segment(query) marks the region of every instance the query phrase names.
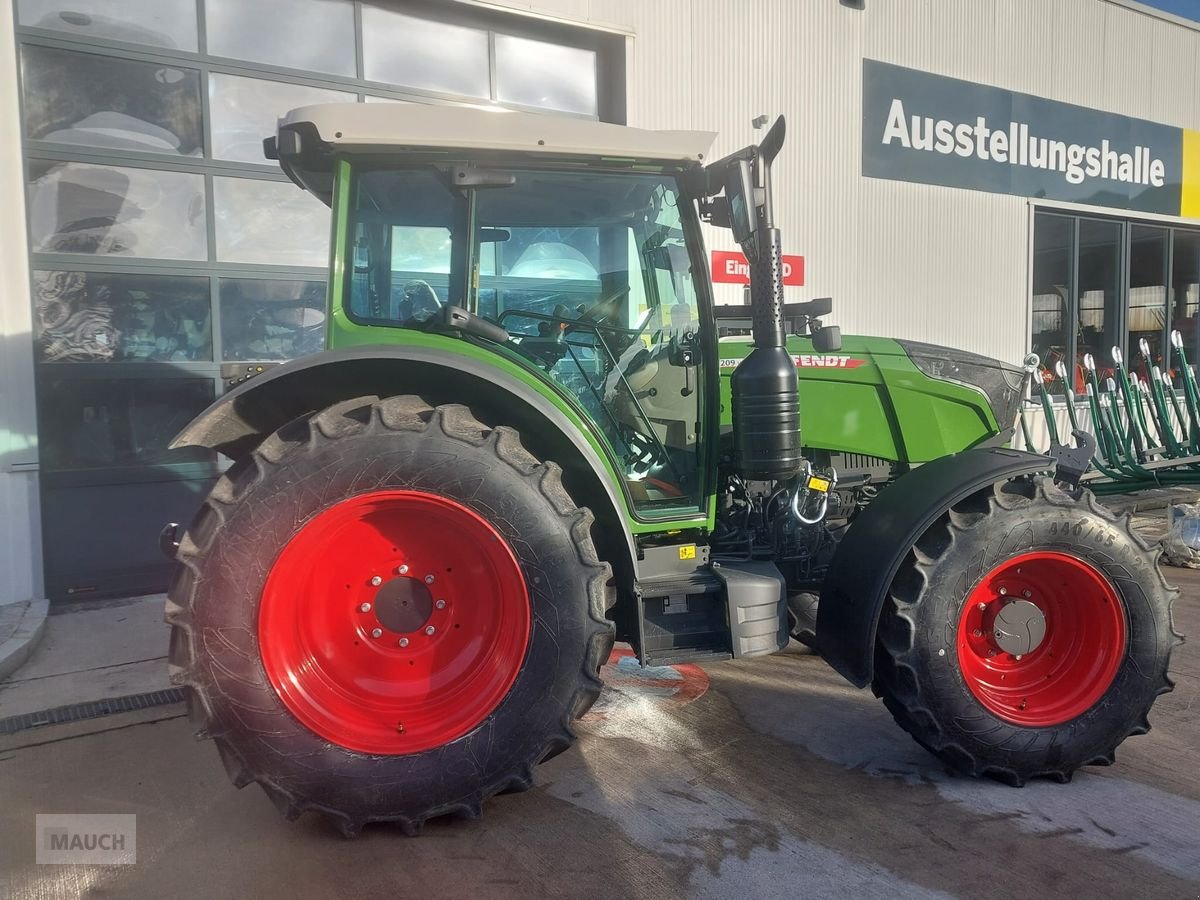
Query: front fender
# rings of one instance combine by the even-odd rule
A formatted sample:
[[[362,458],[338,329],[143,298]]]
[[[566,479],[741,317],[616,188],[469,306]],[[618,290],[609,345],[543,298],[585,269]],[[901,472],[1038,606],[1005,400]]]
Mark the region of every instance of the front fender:
[[[470,406],[487,424],[516,427],[528,449],[540,458],[553,460],[564,469],[564,482],[581,504],[589,506],[597,519],[597,545],[619,575],[636,573],[636,551],[629,525],[629,512],[618,475],[590,431],[588,423],[532,376],[524,378],[517,364],[492,351],[484,351],[456,340],[436,338],[420,345],[365,346],[308,355],[274,367],[219,398],[176,436],[170,447],[199,446],[215,450],[237,460],[284,424],[345,399],[373,395],[383,397],[413,393],[432,403],[460,403]]]
[[[815,647],[831,666],[857,687],[866,687],[872,680],[876,631],[886,595],[904,559],[919,537],[951,507],[969,496],[996,483],[1052,469],[1055,464],[1046,457],[1002,448],[968,450],[923,464],[890,484],[853,522],[840,543],[822,587],[818,610]]]

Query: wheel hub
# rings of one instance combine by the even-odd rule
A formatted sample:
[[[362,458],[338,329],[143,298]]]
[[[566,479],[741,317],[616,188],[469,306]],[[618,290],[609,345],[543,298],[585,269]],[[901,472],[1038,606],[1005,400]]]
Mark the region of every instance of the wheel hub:
[[[429,620],[434,609],[434,596],[423,581],[409,576],[400,576],[384,583],[376,594],[373,606],[376,618],[381,626],[388,631],[404,634],[421,630]]]
[[[1042,611],[1035,603],[1022,599],[1007,603],[997,613],[993,628],[993,637],[1000,650],[1018,657],[1031,653],[1043,642],[1046,630],[1046,618]]]
[[[352,497],[330,506],[309,520],[280,551],[264,586],[259,608],[258,635],[263,668],[286,708],[310,730],[336,745],[366,753],[400,755],[430,749],[462,737],[481,723],[505,698],[521,670],[531,633],[530,601],[520,563],[505,539],[480,515],[450,498],[418,491],[382,490]]]
[[[1100,569],[1080,557],[1057,551],[1030,551],[1013,557],[989,570],[967,596],[959,618],[956,658],[962,680],[981,705],[994,715],[1014,724],[1030,727],[1051,727],[1070,721],[1091,709],[1111,687],[1126,652],[1127,638],[1124,604],[1116,589]]]

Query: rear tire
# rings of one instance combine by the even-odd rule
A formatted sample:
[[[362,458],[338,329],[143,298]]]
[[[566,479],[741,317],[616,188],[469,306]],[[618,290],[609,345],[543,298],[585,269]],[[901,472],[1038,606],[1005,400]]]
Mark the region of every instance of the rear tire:
[[[955,506],[920,538],[894,581],[879,624],[873,688],[900,725],[921,744],[960,772],[989,776],[1018,787],[1034,776],[1065,782],[1079,766],[1112,764],[1116,747],[1128,736],[1149,731],[1148,713],[1157,696],[1173,689],[1167,674],[1171,649],[1182,640],[1173,627],[1170,609],[1178,592],[1167,585],[1157,565],[1158,554],[1131,531],[1128,517],[1121,519],[1097,503],[1088,490],[1067,494],[1047,477],[998,485]]]
[[[577,506],[561,484],[559,466],[530,456],[512,428],[485,426],[463,405],[430,406],[416,396],[349,400],[283,427],[230,469],[214,489],[178,546],[179,566],[167,600],[172,680],[187,687],[189,709],[199,735],[212,737],[235,786],[257,782],[289,820],[308,808],[327,814],[349,836],[371,821],[392,821],[413,834],[428,819],[451,812],[474,819],[489,796],[532,786],[532,767],[572,744],[571,720],[586,712],[600,692],[599,670],[612,646],[610,567],[598,559],[591,537],[592,514]]]

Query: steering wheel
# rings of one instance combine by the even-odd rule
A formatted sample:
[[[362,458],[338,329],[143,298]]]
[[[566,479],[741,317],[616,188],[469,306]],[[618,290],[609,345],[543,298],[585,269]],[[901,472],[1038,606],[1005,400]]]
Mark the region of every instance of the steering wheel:
[[[626,285],[618,288],[603,296],[580,312],[578,320],[592,324],[602,324],[619,311],[618,302],[629,293],[630,287]]]
[[[421,280],[412,280],[405,283],[402,288],[404,296],[399,305],[400,317],[402,321],[414,320],[422,323],[429,321],[442,308],[443,304],[436,292],[428,282]]]

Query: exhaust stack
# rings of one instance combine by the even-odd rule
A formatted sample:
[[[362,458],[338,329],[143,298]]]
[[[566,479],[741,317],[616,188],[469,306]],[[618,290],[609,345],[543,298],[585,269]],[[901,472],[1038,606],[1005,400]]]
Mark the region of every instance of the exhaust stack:
[[[753,349],[732,374],[731,383],[735,468],[742,477],[757,480],[786,480],[796,475],[802,464],[798,387],[794,361],[787,350],[783,310],[783,275],[780,231],[774,227],[770,170],[772,162],[782,146],[785,128],[784,119],[778,118],[759,147],[748,148],[728,168],[725,182],[731,225],[746,254],[750,267]]]

